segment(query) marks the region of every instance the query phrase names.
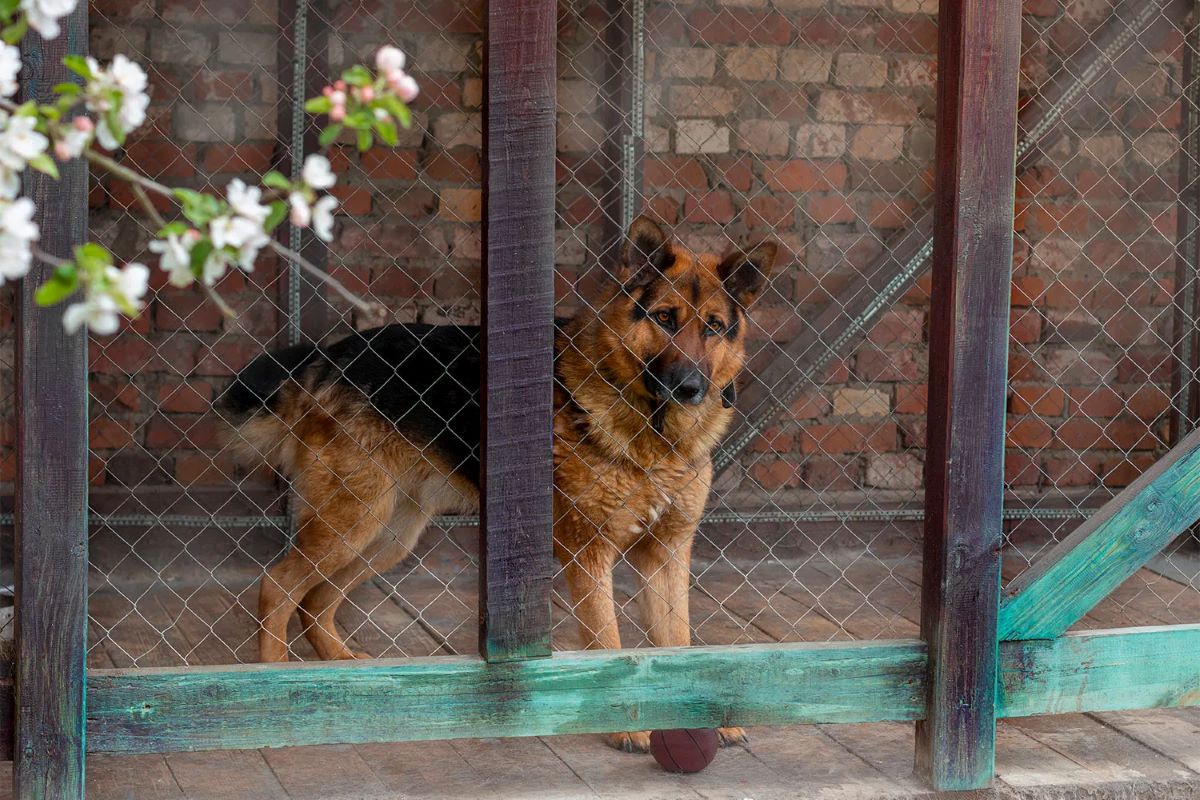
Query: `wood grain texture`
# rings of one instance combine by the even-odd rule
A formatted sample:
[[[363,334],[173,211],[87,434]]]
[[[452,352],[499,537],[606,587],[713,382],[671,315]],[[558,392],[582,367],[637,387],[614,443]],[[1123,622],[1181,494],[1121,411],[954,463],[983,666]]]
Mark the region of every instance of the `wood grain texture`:
[[[545,659],[490,663],[471,657],[442,657],[343,664],[305,664],[92,671],[88,702],[89,746],[95,752],[131,753],[500,736],[518,736],[725,725],[911,720],[921,716],[925,646],[914,639],[865,643],[780,644],[558,654]]]
[[[480,654],[492,661],[546,656],[550,653],[553,489],[552,443],[554,231],[556,64],[556,7],[552,0],[489,0],[486,58],[484,262],[483,277],[483,423],[481,465]]]
[[[1003,717],[1192,706],[1200,705],[1200,624],[1120,629],[1069,634],[1057,639],[1005,643],[1003,647],[996,713]]]
[[[84,786],[84,722],[87,572],[87,334],[66,335],[62,325],[63,305],[45,310],[34,304],[34,293],[52,271],[37,263],[21,284],[17,333],[18,468],[16,502],[16,740],[14,756],[15,792],[17,798],[83,798]],[[82,159],[60,166],[60,182],[27,170],[23,180],[24,193],[36,203],[42,250],[68,259],[87,234],[87,169]],[[62,21],[62,35],[49,43],[32,33],[22,43],[23,68],[21,74],[23,100],[51,101],[53,85],[76,79],[61,63],[66,54],[87,54],[87,5],[83,4]]]
[[[997,650],[996,625],[999,597],[1010,283],[1012,255],[1018,61],[1020,54],[1021,5],[1017,0],[950,0],[940,3],[933,267],[929,358],[930,366],[921,631],[929,645],[927,718],[916,727],[916,770],[938,790],[970,790],[989,785],[994,769]]]
[[[1200,517],[1200,431],[1194,431],[1079,527],[1006,586],[999,619],[999,635],[1002,640],[1054,638],[1061,635]]]

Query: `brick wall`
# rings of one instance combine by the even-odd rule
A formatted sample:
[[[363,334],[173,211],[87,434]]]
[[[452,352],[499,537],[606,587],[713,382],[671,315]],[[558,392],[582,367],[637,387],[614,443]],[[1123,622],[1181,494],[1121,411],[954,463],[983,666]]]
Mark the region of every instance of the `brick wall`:
[[[912,220],[931,190],[936,31],[933,0],[696,0],[648,3],[645,205],[697,249],[723,250],[731,244],[773,234],[788,253],[756,314],[754,342],[785,341],[839,294]],[[1020,177],[1012,319],[1008,478],[1012,490],[1039,503],[1069,491],[1074,502],[1124,485],[1163,449],[1168,386],[1181,40],[1145,50],[1099,111],[1074,114]],[[386,303],[396,320],[477,322],[480,245],[480,3],[331,2],[327,58],[334,73],[388,39],[407,49],[423,89],[413,127],[395,150],[359,155],[349,146],[334,151],[343,211],[328,263],[348,287]],[[114,488],[268,486],[271,475],[239,473],[222,452],[206,410],[216,388],[264,347],[280,342],[286,282],[279,265],[265,257],[252,275],[230,275],[218,288],[241,314],[226,321],[196,294],[158,285],[149,311],[120,334],[92,345],[92,482]],[[269,168],[280,153],[278,123],[285,94],[280,82],[276,0],[221,0],[197,4],[171,0],[93,3],[92,48],[101,59],[123,50],[149,64],[156,89],[150,125],[134,139],[124,157],[173,185],[208,186]],[[861,508],[918,500],[923,465],[928,287],[926,278],[883,315],[861,346],[829,368],[749,450],[719,489],[726,502],[752,508],[838,504]],[[604,159],[605,10],[602,4],[571,0],[560,14],[558,261],[563,308],[568,309],[600,279],[597,261],[605,243],[600,195],[611,167]],[[1030,0],[1026,3],[1022,95],[1029,101],[1111,9],[1101,0]],[[99,177],[92,192],[93,233],[124,258],[147,258],[147,227],[124,186]],[[330,301],[330,333],[368,324],[341,303]],[[0,432],[0,480],[12,479],[12,415]],[[0,378],[10,374],[11,341],[0,352]]]

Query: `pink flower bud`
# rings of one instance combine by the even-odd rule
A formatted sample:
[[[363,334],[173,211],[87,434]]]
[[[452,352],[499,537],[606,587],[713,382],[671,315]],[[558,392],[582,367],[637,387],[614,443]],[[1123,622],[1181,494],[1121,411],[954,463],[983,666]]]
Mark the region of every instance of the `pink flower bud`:
[[[360,96],[361,101],[367,103],[371,102],[375,96],[374,88],[370,86],[366,86],[361,89]]]
[[[322,90],[322,94],[327,97],[331,96],[334,90],[333,86],[326,85]]]
[[[333,84],[334,88],[338,91],[344,92],[348,86],[344,80],[339,79]]]
[[[70,149],[66,143],[62,141],[60,141],[55,144],[54,151],[58,160],[63,161],[71,160],[72,155]]]
[[[72,123],[74,128],[82,132],[91,132],[95,127],[92,118],[85,116],[78,116],[73,119]]]
[[[329,98],[334,106],[345,106],[347,98],[344,91],[334,91]]]
[[[192,242],[196,242],[200,240],[202,236],[199,230],[194,228],[190,228],[185,234],[185,237]]]
[[[344,105],[335,105],[329,113],[330,119],[335,122],[340,122],[346,117],[346,110]]]
[[[415,99],[419,93],[419,88],[415,79],[411,75],[404,74],[400,78],[394,88],[395,92],[403,102],[408,103]]]

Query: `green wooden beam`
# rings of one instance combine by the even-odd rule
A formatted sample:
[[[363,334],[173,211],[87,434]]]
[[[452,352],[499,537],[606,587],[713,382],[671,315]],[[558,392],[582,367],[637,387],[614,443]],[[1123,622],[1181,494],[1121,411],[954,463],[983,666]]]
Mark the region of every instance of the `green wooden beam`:
[[[488,664],[475,657],[440,657],[366,662],[89,671],[88,745],[91,752],[138,753],[467,737],[515,736],[727,725],[915,720],[924,704],[925,645],[915,639],[861,643],[788,644],[560,653],[546,659]]]
[[[561,653],[547,659],[489,664],[475,657],[444,657],[366,662],[90,671],[87,707],[88,752],[137,753],[470,737],[542,735],[701,726],[914,720],[923,718],[926,646],[915,639],[851,643],[784,644]],[[1001,717],[1200,705],[1200,624],[1077,633],[1051,641],[1006,642],[1001,645],[997,713]]]
[[[1003,643],[997,714],[1003,717],[1200,705],[1200,625],[1177,625],[1074,633],[1052,640],[1038,640]]]
[[[1112,500],[1005,588],[999,623],[1000,640],[1050,639],[1061,635],[1118,586],[1136,572],[1200,516],[1200,429],[1190,434]]]

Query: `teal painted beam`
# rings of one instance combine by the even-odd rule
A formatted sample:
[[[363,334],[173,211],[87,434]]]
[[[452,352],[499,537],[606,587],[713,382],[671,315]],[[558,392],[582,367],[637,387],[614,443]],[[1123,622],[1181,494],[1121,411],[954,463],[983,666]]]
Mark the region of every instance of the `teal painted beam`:
[[[1003,643],[1002,654],[997,716],[1007,717],[1200,705],[1200,625],[1178,625],[1146,628],[1134,628],[1069,634],[1058,639]]]
[[[1200,429],[1182,440],[1147,471],[1005,588],[999,621],[1000,640],[1050,639],[1059,636],[1200,517]]]
[[[815,643],[561,653],[545,659],[487,664],[476,657],[440,657],[400,660],[219,667],[89,671],[88,742],[90,752],[140,753],[469,737],[518,736],[728,725],[915,720],[924,705],[925,644],[913,639],[862,643]]]

